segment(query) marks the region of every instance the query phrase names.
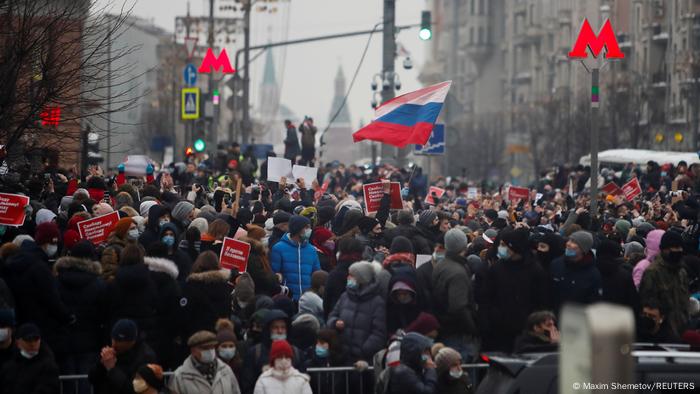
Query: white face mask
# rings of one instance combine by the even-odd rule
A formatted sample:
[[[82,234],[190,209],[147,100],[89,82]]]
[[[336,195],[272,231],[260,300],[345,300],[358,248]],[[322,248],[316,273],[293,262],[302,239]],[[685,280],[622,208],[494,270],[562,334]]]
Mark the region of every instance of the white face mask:
[[[200,361],[205,364],[207,364],[211,363],[216,360],[215,359],[216,357],[216,353],[214,349],[208,349],[210,350],[205,350],[201,351]]]
[[[55,256],[58,250],[58,246],[54,244],[49,244],[48,246],[47,244],[46,252],[49,257],[51,257]]]
[[[457,370],[450,370],[450,372],[449,373],[452,378],[457,379],[461,378],[463,374],[463,370],[461,369]]]
[[[127,236],[128,234],[128,238],[133,240],[138,239],[139,235],[138,229],[131,229],[133,230],[129,230]]]
[[[279,371],[286,371],[290,369],[292,365],[292,362],[290,358],[279,358],[275,360],[274,364],[274,368]]]
[[[133,388],[135,393],[142,393],[148,390],[148,386],[146,382],[142,379],[134,379],[132,382]]]
[[[27,359],[31,359],[38,355],[39,352],[37,351],[30,351],[20,350],[21,355]]]
[[[0,342],[2,342],[6,341],[9,337],[9,328],[3,328],[1,329],[0,330]]]

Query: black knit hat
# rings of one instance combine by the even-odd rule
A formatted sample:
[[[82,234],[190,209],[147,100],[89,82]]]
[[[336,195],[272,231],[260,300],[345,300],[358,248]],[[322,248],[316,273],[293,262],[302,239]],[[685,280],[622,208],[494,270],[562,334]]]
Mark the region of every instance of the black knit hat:
[[[528,251],[529,243],[529,234],[528,230],[524,229],[517,229],[513,230],[507,229],[503,231],[501,239],[509,248],[520,255],[524,254]]]
[[[396,236],[392,241],[390,249],[390,254],[401,253],[413,253],[413,246],[410,240],[403,236]]]
[[[682,235],[675,231],[669,230],[664,233],[662,237],[660,242],[659,249],[662,250],[668,249],[674,247],[683,247],[683,240]]]

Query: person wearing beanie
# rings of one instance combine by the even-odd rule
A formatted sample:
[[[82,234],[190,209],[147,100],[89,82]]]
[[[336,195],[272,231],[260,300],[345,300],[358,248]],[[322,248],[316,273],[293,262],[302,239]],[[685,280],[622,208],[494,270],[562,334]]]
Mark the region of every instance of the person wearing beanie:
[[[133,390],[135,394],[158,394],[163,392],[164,387],[164,376],[162,367],[157,364],[147,364],[140,367],[132,380]]]
[[[239,381],[243,362],[243,358],[238,348],[238,339],[234,331],[234,324],[228,319],[219,319],[215,326],[217,342],[217,354],[220,360],[227,364],[232,370]]]
[[[564,256],[554,260],[550,267],[550,275],[552,282],[552,291],[551,298],[555,313],[559,313],[561,307],[566,303],[572,302],[587,305],[599,301],[602,295],[602,284],[600,271],[596,265],[596,260],[591,250],[594,242],[592,234],[582,230],[571,234],[567,242]]]
[[[442,328],[441,330],[442,342],[458,351],[466,362],[472,361],[478,351],[477,342],[475,338],[478,334],[474,313],[476,309],[472,279],[473,274],[470,270],[465,256],[467,243],[466,235],[459,229],[451,229],[445,235],[444,240],[446,252],[444,258],[434,267],[432,279],[432,299],[435,314]]]
[[[624,219],[618,219],[615,223],[614,228],[615,232],[619,235],[621,240],[624,242],[626,242],[631,228],[631,224],[628,220]]]
[[[68,309],[75,312],[76,321],[81,323],[73,326],[65,332],[61,339],[61,343],[57,349],[62,349],[62,356],[63,360],[61,373],[69,375],[87,374],[92,366],[97,356],[96,350],[102,345],[101,334],[104,322],[103,316],[105,311],[110,310],[107,301],[107,287],[101,277],[101,268],[93,243],[84,239],[70,249],[69,255],[59,258],[53,268],[54,274],[57,280],[58,293]],[[88,387],[87,382],[78,383],[84,389]]]
[[[196,216],[195,211],[195,206],[191,202],[187,201],[179,201],[173,208],[171,214],[172,220],[176,225],[178,227],[179,233],[184,233],[191,222]]]
[[[289,232],[283,236],[281,240],[272,247],[270,253],[270,264],[273,271],[281,277],[281,282],[289,288],[294,301],[298,301],[300,297],[307,288],[311,287],[311,275],[322,268],[315,248],[309,241],[312,234],[311,223],[305,216],[295,215],[289,219]]]
[[[49,222],[55,221],[56,215],[53,211],[44,208],[37,210],[35,221],[36,225],[38,225]]]
[[[308,368],[320,368],[339,367],[348,365],[346,358],[345,351],[337,332],[333,329],[327,328],[319,329],[313,350],[313,356],[307,362],[305,366]],[[340,393],[345,392],[345,383],[344,379],[338,379],[330,374],[311,374],[311,386],[319,389],[318,393]]]
[[[397,215],[397,226],[391,229],[387,229],[385,232],[385,239],[391,244],[396,237],[401,236],[408,239],[412,246],[412,253],[419,254],[431,254],[432,251],[430,242],[435,240],[429,241],[419,229],[414,224],[414,218],[412,210],[400,210]]]
[[[386,304],[381,289],[380,284],[376,279],[375,269],[372,263],[365,261],[361,261],[350,265],[347,279],[346,290],[341,296],[328,317],[327,326],[334,328],[339,332],[344,341],[348,345],[350,361],[354,363],[371,361],[375,353],[384,347],[387,338],[386,329]]]
[[[639,311],[639,296],[631,276],[631,272],[624,267],[623,250],[619,243],[610,239],[601,239],[597,248],[596,253],[597,266],[601,274],[602,288],[602,294],[601,301],[626,306],[633,310],[636,315]]]
[[[683,235],[673,230],[664,232],[659,245],[660,253],[656,256],[651,264],[645,271],[639,287],[639,294],[643,303],[649,300],[658,300],[661,308],[665,313],[672,335],[679,338],[687,327],[689,319],[689,284],[688,275],[682,261],[684,255],[683,244]]]
[[[549,274],[551,262],[555,259],[562,256],[565,250],[565,240],[557,233],[546,233],[542,238],[538,240],[537,245],[536,257],[538,262],[545,271]]]
[[[283,210],[277,210],[273,215],[273,224],[274,226],[268,242],[268,246],[270,249],[288,232],[289,228],[289,222],[291,215],[287,212]]]
[[[198,217],[193,220],[192,221],[188,227],[189,228],[194,227],[198,229],[201,235],[207,233],[209,224],[207,220],[206,219],[201,217]]]
[[[257,394],[274,394],[278,393],[293,394],[312,394],[309,376],[300,372],[292,365],[293,351],[292,346],[285,340],[274,341],[271,347],[269,355],[270,362],[268,368],[260,376],[255,384],[254,391]]]
[[[232,369],[223,361],[217,357],[216,350],[218,344],[217,335],[209,331],[198,331],[189,337],[187,344],[190,350],[190,354],[181,366],[176,369],[169,383],[169,387],[172,392],[180,394],[215,393],[221,393],[240,394],[241,392],[238,381]]]
[[[37,246],[42,249],[45,255],[48,259],[52,259],[58,254],[58,246],[60,235],[59,229],[56,223],[52,221],[41,223],[36,227],[34,239]]]
[[[155,206],[159,205],[157,201],[151,200],[147,201],[142,201],[139,207],[139,212],[142,217],[149,217],[150,209]]]
[[[400,347],[400,364],[387,369],[390,373],[390,378],[385,385],[387,388],[385,392],[394,394],[403,393],[437,393],[437,378],[436,365],[432,358],[431,349],[433,342],[428,338],[415,332],[411,332],[404,335]]]
[[[468,374],[462,370],[462,360],[460,354],[452,348],[444,347],[439,350],[435,356],[436,371],[438,376],[437,389],[436,393],[455,394],[473,393],[472,385]]]
[[[120,319],[111,328],[111,346],[106,346],[101,349],[98,357],[98,361],[91,369],[88,375],[88,380],[92,384],[95,393],[128,393],[133,392],[133,378],[141,366],[150,363],[155,363],[157,358],[153,350],[144,342],[139,339],[139,331],[137,325],[133,320]]]
[[[245,356],[241,373],[241,386],[243,392],[252,392],[256,381],[261,374],[265,371],[266,366],[270,365],[271,361],[269,357],[273,344],[280,341],[287,341],[289,330],[289,316],[284,312],[278,309],[270,309],[265,312],[262,319],[262,330],[260,334],[260,342],[248,348]],[[295,368],[303,368],[303,352],[295,346],[291,346],[292,352],[291,361]]]
[[[319,260],[322,270],[330,270],[336,263],[335,255],[336,253],[336,246],[339,241],[333,232],[324,227],[317,227],[313,229],[310,243],[316,248]]]
[[[549,301],[549,278],[530,252],[529,237],[529,231],[525,229],[518,229],[506,228],[500,234],[500,242],[498,249],[499,260],[488,269],[482,287],[484,293],[483,302],[479,304],[480,314],[487,322],[489,329],[482,341],[496,351],[512,352],[515,339],[520,334],[529,314],[547,305]],[[519,302],[512,302],[515,298]],[[509,316],[505,320],[502,316]]]
[[[363,256],[364,248],[360,240],[352,238],[347,238],[338,243],[337,248],[339,256],[335,267],[329,272],[324,291],[323,304],[324,316],[327,317],[333,309],[340,297],[346,291],[346,283],[349,271],[349,267],[354,263],[362,260]]]
[[[59,370],[52,352],[42,339],[41,330],[35,324],[27,323],[20,326],[15,333],[16,344],[17,348],[9,359],[3,364],[0,373],[0,387],[3,393],[11,394],[32,393],[60,393]]]

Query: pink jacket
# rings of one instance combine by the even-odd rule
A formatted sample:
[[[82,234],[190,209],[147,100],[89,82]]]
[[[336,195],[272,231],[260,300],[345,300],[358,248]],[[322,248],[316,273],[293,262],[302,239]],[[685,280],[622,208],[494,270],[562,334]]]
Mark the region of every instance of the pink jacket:
[[[665,232],[664,230],[654,230],[649,232],[646,238],[646,247],[645,252],[646,258],[638,262],[633,271],[633,280],[636,287],[639,288],[644,272],[648,268],[660,251],[659,248],[660,242],[662,237]]]

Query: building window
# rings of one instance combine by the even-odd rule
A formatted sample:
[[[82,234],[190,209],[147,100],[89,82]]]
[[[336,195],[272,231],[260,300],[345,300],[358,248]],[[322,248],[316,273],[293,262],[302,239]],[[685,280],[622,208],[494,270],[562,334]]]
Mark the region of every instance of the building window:
[[[470,3],[470,13],[471,15],[475,15],[475,8],[476,0],[471,0]],[[452,1],[456,1],[458,0],[454,0]]]
[[[480,44],[485,43],[484,38],[484,31],[483,27],[480,26],[478,29],[478,43]]]
[[[484,0],[479,0],[479,15],[484,15],[485,13],[485,5]]]
[[[469,29],[469,43],[472,44],[474,43],[474,28],[472,25]]]

